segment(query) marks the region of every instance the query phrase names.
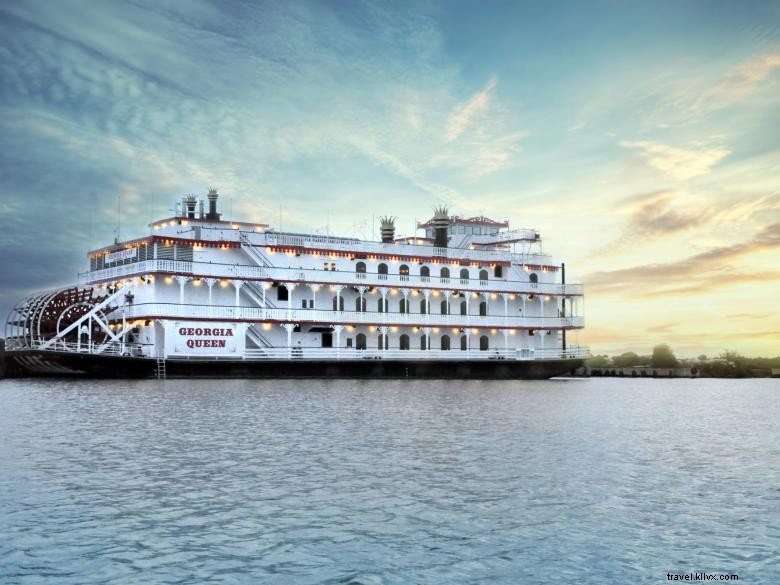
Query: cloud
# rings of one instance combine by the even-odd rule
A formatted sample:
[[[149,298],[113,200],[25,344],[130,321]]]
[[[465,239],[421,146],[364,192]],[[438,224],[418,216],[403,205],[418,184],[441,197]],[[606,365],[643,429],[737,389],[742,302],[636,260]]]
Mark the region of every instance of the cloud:
[[[672,262],[643,265],[610,271],[600,271],[589,274],[584,278],[589,293],[620,295],[627,294],[646,297],[669,296],[703,293],[739,282],[768,282],[780,279],[780,272],[776,271],[751,272],[735,270],[728,265],[730,261],[759,252],[780,248],[780,221],[764,227],[751,240],[728,246],[715,247],[684,259]]]
[[[491,94],[496,86],[496,82],[495,78],[491,78],[483,89],[476,93],[468,100],[456,108],[450,116],[447,123],[447,140],[452,141],[460,137],[471,124],[474,118],[480,113],[487,109],[491,98]]]
[[[621,146],[639,151],[640,155],[650,167],[662,172],[676,180],[683,181],[709,173],[712,167],[725,157],[731,152],[724,148],[685,149],[651,141],[621,141]]]
[[[710,112],[727,106],[738,101],[752,91],[758,84],[769,76],[775,68],[780,67],[780,52],[774,52],[759,55],[728,72],[721,80],[699,96],[693,105],[693,110],[701,112]]]

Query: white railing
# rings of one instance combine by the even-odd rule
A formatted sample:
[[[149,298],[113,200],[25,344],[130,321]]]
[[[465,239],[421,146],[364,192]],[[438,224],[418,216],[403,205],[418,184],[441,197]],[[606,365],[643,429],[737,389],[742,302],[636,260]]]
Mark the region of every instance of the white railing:
[[[314,323],[356,325],[362,324],[373,325],[468,328],[526,328],[544,330],[567,328],[579,328],[584,326],[584,319],[580,317],[538,317],[491,315],[483,316],[478,315],[401,313],[345,311],[336,311],[313,309],[298,309],[272,308],[214,305],[202,305],[167,303],[141,303],[124,306],[126,319],[152,318],[175,318],[179,319],[200,318],[248,321],[274,321],[292,323]]]
[[[356,239],[338,238],[319,236],[285,234],[270,232],[262,234],[256,234],[259,240],[263,238],[265,245],[299,247],[353,253],[358,255],[371,254],[384,254],[413,257],[428,257],[465,259],[479,261],[511,261],[511,256],[508,252],[500,250],[473,250],[457,248],[446,248],[412,244],[369,242]],[[259,246],[264,242],[258,242]]]
[[[310,284],[369,286],[395,286],[404,288],[435,289],[446,289],[473,292],[492,292],[512,294],[565,295],[577,296],[583,294],[583,284],[535,283],[504,280],[484,280],[458,279],[456,284],[451,278],[413,275],[394,275],[277,267],[271,267],[168,260],[149,260],[136,263],[83,273],[79,277],[80,284],[89,284],[109,280],[115,280],[157,272],[189,275],[202,278],[239,279],[264,279],[282,282],[300,282]]]
[[[145,348],[152,348],[151,344],[131,343],[124,343],[113,341],[99,343],[94,341],[91,345],[86,341],[80,343],[58,340],[50,345],[46,345],[49,340],[35,340],[31,342],[28,340],[22,343],[17,343],[7,346],[6,351],[39,350],[72,353],[88,354],[111,355],[115,356],[119,355],[127,357],[149,357],[143,353]]]

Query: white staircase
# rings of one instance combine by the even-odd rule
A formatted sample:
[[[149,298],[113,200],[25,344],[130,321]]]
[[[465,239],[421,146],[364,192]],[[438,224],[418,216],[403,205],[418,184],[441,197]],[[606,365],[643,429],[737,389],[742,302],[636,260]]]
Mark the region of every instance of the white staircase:
[[[241,232],[239,238],[242,248],[258,265],[266,267],[273,267],[273,264],[265,253],[261,247],[254,246],[250,241],[248,237],[245,233]]]

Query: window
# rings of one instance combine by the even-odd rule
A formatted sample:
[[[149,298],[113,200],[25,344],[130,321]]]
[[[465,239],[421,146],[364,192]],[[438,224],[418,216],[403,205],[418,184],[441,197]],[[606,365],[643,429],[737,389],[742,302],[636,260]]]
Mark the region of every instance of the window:
[[[460,340],[460,349],[464,351],[468,350],[468,340],[467,336],[463,335]]]
[[[353,339],[351,338],[347,338],[346,341],[346,347],[349,348],[353,347]]]
[[[302,299],[302,308],[305,309],[307,308],[307,301],[306,299]]]
[[[430,268],[427,266],[421,266],[420,271],[420,276],[423,277],[430,277]]]
[[[332,307],[334,311],[338,310],[343,311],[344,309],[344,297],[342,296],[335,297],[334,295],[332,302]],[[337,306],[337,300],[338,302],[338,309]]]
[[[463,315],[467,315],[467,304],[465,300],[460,302],[460,314]]]
[[[535,273],[530,273],[529,277],[529,281],[532,283],[538,283],[538,275]]]
[[[443,267],[440,272],[440,276],[442,279],[451,277],[450,276],[450,273],[448,268],[447,267]]]
[[[460,279],[464,280],[468,280],[469,278],[469,273],[468,269],[464,268],[460,270]]]
[[[402,313],[409,313],[409,302],[408,300],[404,298],[399,301],[399,312]]]
[[[280,284],[277,288],[277,300],[282,301],[287,301],[289,298],[289,293],[288,289],[284,286]]]
[[[331,263],[330,265],[330,269],[331,271],[335,271],[336,269],[336,265],[335,263]]]
[[[389,349],[389,345],[388,336],[380,333],[378,336],[378,349],[381,350],[385,349]]]
[[[410,340],[408,335],[403,333],[400,337],[400,349],[403,350],[409,350],[410,348]]]
[[[365,263],[361,261],[356,264],[356,273],[360,273],[362,274],[366,273],[366,265]]]
[[[426,350],[427,348],[427,336],[425,335],[421,335],[420,342],[420,349],[422,350]]]
[[[409,269],[408,265],[402,264],[399,268],[399,274],[402,275],[409,275]]]
[[[427,306],[425,298],[420,301],[420,314],[426,314],[427,312]]]
[[[361,350],[365,350],[366,348],[366,335],[362,333],[358,333],[360,334],[357,334],[355,339],[356,343],[356,349]]]
[[[489,348],[489,341],[488,337],[484,335],[480,337],[480,350],[483,351],[487,351]]]
[[[378,266],[378,274],[383,275],[387,275],[388,273],[388,266],[384,263],[380,263]]]
[[[483,281],[489,280],[488,279],[488,271],[484,269],[483,269],[479,271],[479,279]]]
[[[494,267],[494,277],[497,278],[501,278],[503,277],[503,273],[502,266],[498,265]]]
[[[355,302],[355,311],[361,312],[365,312],[366,310],[366,298],[356,297]]]
[[[442,315],[445,315],[449,313],[448,308],[448,302],[445,298],[445,300],[441,301],[440,309],[442,309],[440,311]]]
[[[479,312],[480,316],[486,316],[487,314],[487,302],[485,301],[481,301],[479,307]]]
[[[449,335],[443,335],[441,338],[441,350],[450,350],[450,339]]]
[[[326,272],[329,268],[329,264],[328,262],[324,262],[324,266],[323,268]]]
[[[377,311],[380,312],[387,312],[388,303],[387,299],[383,299],[380,297],[377,301]]]

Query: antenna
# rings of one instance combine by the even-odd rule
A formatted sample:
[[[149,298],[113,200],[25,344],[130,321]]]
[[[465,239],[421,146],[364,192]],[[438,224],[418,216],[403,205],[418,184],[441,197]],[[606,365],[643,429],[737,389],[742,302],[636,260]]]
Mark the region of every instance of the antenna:
[[[117,223],[116,234],[117,244],[121,236],[121,190],[117,195]]]

